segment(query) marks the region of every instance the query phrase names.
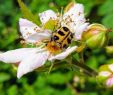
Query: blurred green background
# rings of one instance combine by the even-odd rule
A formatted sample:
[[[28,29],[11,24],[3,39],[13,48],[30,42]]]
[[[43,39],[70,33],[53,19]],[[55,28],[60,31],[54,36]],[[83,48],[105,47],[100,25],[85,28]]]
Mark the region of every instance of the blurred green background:
[[[98,84],[98,83],[95,78],[84,76],[75,71],[68,70],[63,68],[62,69],[58,69],[50,73],[51,74],[34,72],[28,74],[24,76],[20,79],[17,79],[16,74],[16,72],[11,65],[3,63],[0,63],[0,95],[111,95],[113,94],[113,90],[106,89]],[[18,4],[16,0],[0,0],[0,51],[5,51],[22,47],[20,43],[20,41],[18,29],[18,21],[20,17],[22,17]],[[107,27],[113,29],[113,0],[76,0],[76,1],[84,4],[85,8],[85,14],[87,18],[91,23],[94,22],[102,23],[103,24]],[[56,10],[56,8],[60,11],[61,7],[65,7],[71,0],[24,0],[25,3],[33,13],[37,14],[45,10],[50,9]],[[98,71],[98,67],[103,64],[112,63],[113,61],[112,56],[109,56],[101,49],[93,51],[87,49],[85,55],[86,64]],[[113,40],[111,38],[109,45],[113,44]],[[113,33],[111,33],[110,37],[113,38],[112,35]]]

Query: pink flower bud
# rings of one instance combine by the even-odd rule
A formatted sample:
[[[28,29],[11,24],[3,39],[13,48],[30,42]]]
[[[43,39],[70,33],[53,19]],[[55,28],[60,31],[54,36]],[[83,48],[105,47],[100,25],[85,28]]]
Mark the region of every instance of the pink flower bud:
[[[107,35],[105,34],[107,34],[107,30],[103,25],[96,23],[94,24],[89,25],[87,31],[84,32],[82,36],[82,39],[86,44],[89,48],[94,49],[102,47],[105,45],[107,39]]]

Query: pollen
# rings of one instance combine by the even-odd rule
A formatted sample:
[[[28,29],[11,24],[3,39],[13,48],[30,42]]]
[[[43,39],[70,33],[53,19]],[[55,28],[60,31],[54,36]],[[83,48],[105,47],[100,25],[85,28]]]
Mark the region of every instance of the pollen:
[[[53,42],[49,42],[46,47],[49,52],[50,50],[50,53],[55,54],[57,54],[61,52],[61,48]]]

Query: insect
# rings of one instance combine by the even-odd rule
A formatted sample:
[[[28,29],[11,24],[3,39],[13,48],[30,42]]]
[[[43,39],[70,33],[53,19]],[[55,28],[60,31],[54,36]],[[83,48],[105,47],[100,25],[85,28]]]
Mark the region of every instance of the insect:
[[[58,29],[52,34],[51,41],[49,42],[53,43],[59,47],[61,48],[59,49],[63,49],[67,48],[67,46],[71,43],[73,36],[72,32],[66,27],[62,27]]]

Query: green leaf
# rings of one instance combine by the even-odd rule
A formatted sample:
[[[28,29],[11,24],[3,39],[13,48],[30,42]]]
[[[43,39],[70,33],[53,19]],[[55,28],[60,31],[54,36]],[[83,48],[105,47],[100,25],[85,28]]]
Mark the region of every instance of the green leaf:
[[[110,14],[109,14],[102,19],[102,23],[108,28],[112,28],[113,30],[113,19],[112,21],[113,17],[113,13],[112,13]]]
[[[63,84],[67,82],[67,79],[60,73],[57,73],[49,75],[48,79],[48,83],[49,82],[52,84]]]
[[[17,95],[18,93],[17,87],[18,86],[14,85],[10,87],[7,92],[8,94],[9,95]]]
[[[107,59],[106,64],[112,64],[113,62],[113,58],[112,58],[108,60]]]
[[[95,56],[90,57],[87,61],[86,64],[93,68],[97,68],[98,65],[97,62],[98,64],[97,59]]]
[[[21,0],[18,0],[18,3],[21,9],[21,11],[23,15],[23,17],[29,20],[34,22],[35,24],[39,25],[40,23],[40,21],[37,15],[32,14],[32,13],[27,7]]]
[[[25,91],[24,95],[36,95],[34,91],[34,90],[33,86],[28,84],[24,84],[24,86],[23,86],[25,90]]]
[[[6,73],[0,73],[0,82],[2,82],[6,81],[10,79],[10,75]]]
[[[51,84],[59,84],[60,85],[65,84],[70,80],[72,79],[72,75],[74,74],[70,73],[65,74],[59,73],[53,73],[52,75],[51,73],[47,79],[47,81]]]
[[[113,11],[113,0],[106,0],[106,2],[104,3],[99,7],[98,14],[102,16],[108,14],[112,13]]]

